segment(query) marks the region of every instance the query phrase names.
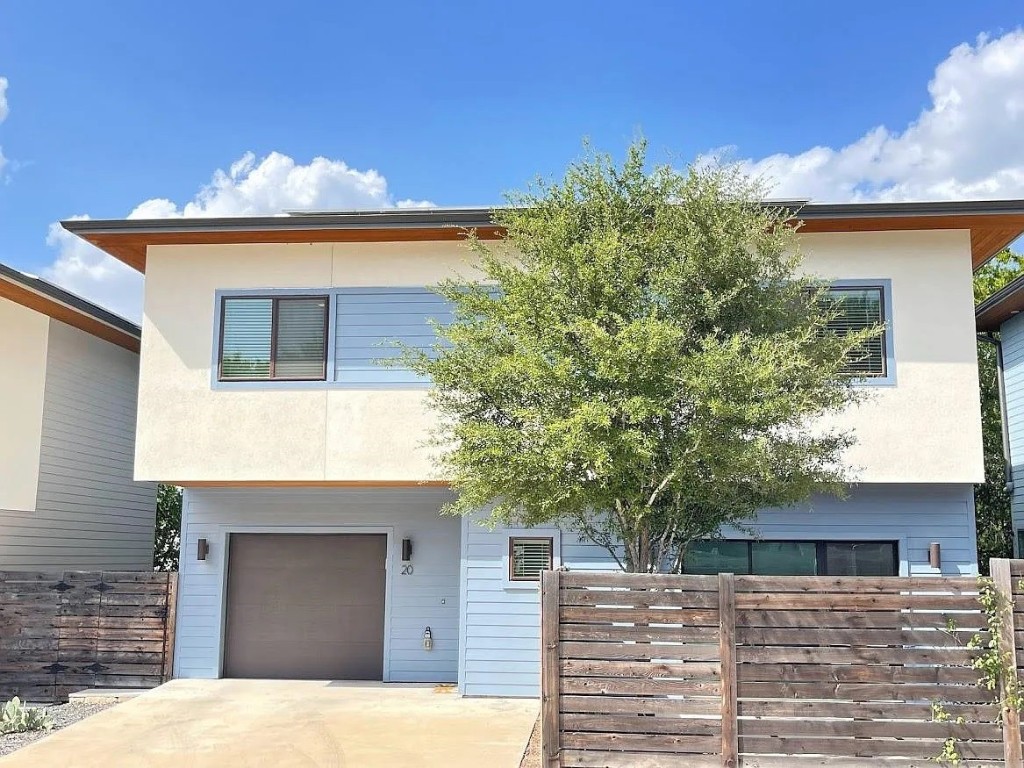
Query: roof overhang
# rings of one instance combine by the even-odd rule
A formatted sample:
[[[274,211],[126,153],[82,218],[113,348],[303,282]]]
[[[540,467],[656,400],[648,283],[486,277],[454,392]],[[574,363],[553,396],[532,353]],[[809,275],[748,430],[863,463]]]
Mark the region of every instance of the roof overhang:
[[[976,329],[981,332],[991,332],[998,331],[1001,325],[1011,317],[1024,311],[1024,275],[1011,282],[976,306]]]
[[[471,228],[483,239],[498,239],[503,235],[488,208],[441,208],[351,212],[296,214],[260,217],[99,220],[77,219],[60,222],[63,227],[141,272],[145,272],[147,247],[158,245],[341,242],[400,242],[462,239]],[[788,204],[802,232],[858,232],[916,230],[969,230],[972,256],[975,270],[1024,232],[1024,200],[914,203]]]
[[[97,337],[137,353],[140,348],[140,330],[138,326],[100,307],[39,278],[21,272],[0,263],[0,298],[6,299],[65,323]]]

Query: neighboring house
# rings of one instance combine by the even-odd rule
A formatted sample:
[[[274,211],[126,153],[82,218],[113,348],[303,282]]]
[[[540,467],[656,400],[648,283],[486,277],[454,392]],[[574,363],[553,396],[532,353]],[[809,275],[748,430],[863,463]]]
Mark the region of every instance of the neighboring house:
[[[47,282],[0,264],[0,416],[0,570],[148,570],[152,568],[157,484],[133,481],[140,327]]]
[[[539,660],[537,573],[545,565],[596,570],[616,567],[604,550],[558,529],[507,530],[437,515],[450,493],[424,445],[435,419],[424,403],[429,384],[405,370],[378,366],[388,339],[430,344],[429,316],[444,321],[449,308],[426,288],[454,272],[472,272],[459,227],[476,227],[481,238],[499,237],[486,209],[435,210],[232,218],[64,222],[64,226],[146,275],[135,477],[185,486],[175,670],[182,677],[313,677],[456,682],[466,695],[537,695]],[[833,420],[855,430],[858,441],[846,457],[859,481],[845,501],[818,499],[800,508],[762,511],[756,525],[761,541],[726,531],[726,540],[697,547],[686,563],[689,571],[901,575],[977,573],[972,485],[983,477],[971,271],[1024,229],[1024,202],[979,203],[806,205],[801,238],[808,270],[832,282],[851,324],[882,321],[887,334],[856,374],[874,397]]]
[[[1014,557],[1021,557],[1024,552],[1024,313],[1024,277],[1020,277],[978,305],[976,311],[976,328],[979,334],[997,346],[998,373],[1007,487],[1011,494],[1011,503]]]

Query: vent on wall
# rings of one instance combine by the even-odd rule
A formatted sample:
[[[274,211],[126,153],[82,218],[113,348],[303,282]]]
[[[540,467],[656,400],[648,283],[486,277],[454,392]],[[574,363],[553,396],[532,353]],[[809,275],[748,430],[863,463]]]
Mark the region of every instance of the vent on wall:
[[[538,537],[510,537],[509,542],[509,581],[538,581],[543,570],[547,570],[553,568],[553,539]]]

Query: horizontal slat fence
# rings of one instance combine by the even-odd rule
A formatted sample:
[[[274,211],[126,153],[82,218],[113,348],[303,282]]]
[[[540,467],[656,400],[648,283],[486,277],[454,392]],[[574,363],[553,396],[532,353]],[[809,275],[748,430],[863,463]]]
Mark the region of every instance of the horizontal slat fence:
[[[550,571],[542,578],[542,724],[546,768],[557,766],[854,766],[858,765],[933,766],[950,737],[966,766],[1020,765],[1020,719],[1001,711],[996,693],[978,686],[979,672],[970,666],[980,652],[967,647],[975,634],[988,643],[988,619],[979,602],[976,578],[775,577],[613,574]],[[1007,615],[1006,636],[1024,641],[1024,596],[1014,594],[1012,623]],[[1009,596],[1024,576],[1024,561],[1004,561],[1006,573],[1001,586]]]
[[[170,678],[173,652],[173,630],[177,574],[161,572],[93,572],[71,571],[56,573],[0,571],[0,700],[16,695],[31,701],[61,701],[71,692],[91,687],[150,688]]]

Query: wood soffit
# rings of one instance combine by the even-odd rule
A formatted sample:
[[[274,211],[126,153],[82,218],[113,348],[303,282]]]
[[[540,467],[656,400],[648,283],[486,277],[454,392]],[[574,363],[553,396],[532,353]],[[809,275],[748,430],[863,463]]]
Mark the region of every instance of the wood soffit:
[[[104,340],[136,353],[140,352],[140,338],[107,324],[91,316],[60,302],[29,289],[17,283],[0,278],[0,297],[41,313]]]
[[[80,236],[101,249],[141,272],[145,272],[147,247],[162,245],[273,243],[458,241],[465,238],[466,230],[451,226],[413,227],[327,228],[276,228],[244,230],[165,231],[161,232],[80,232]],[[800,232],[814,233],[933,230],[969,230],[973,268],[979,267],[1024,232],[1024,214],[950,214],[945,215],[821,217],[803,220]],[[491,240],[502,238],[503,230],[498,226],[476,227],[478,238]]]

